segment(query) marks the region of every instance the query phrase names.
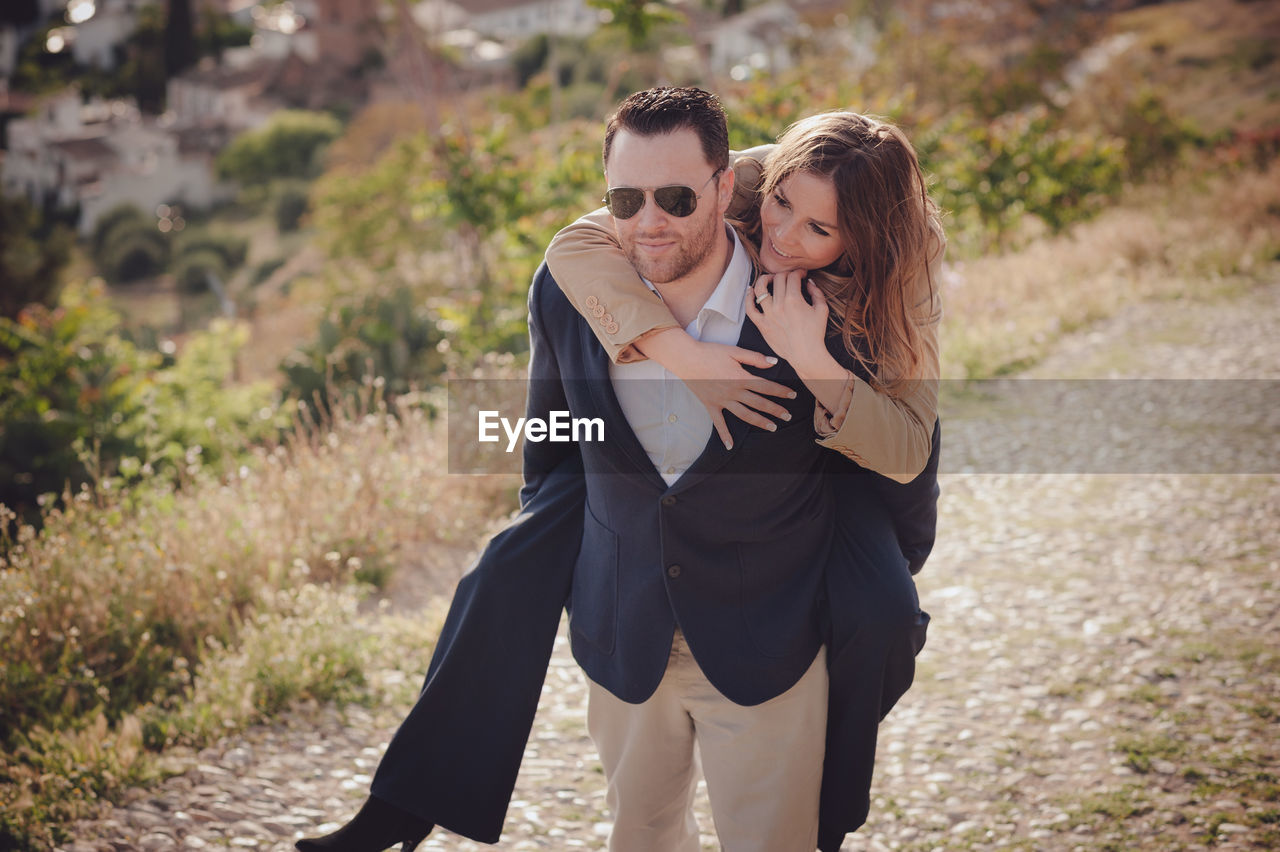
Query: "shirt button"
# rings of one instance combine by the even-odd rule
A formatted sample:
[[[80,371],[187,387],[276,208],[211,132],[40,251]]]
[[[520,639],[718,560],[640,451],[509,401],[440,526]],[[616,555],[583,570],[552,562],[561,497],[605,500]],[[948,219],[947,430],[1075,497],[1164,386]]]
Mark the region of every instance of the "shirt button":
[[[678,422],[678,418],[675,413],[671,413],[668,418],[669,423],[674,423]]]
[[[672,474],[676,473],[676,469],[674,466],[670,466],[666,469],[666,473],[671,474]]]
[[[673,579],[678,578],[683,570],[679,564],[674,564],[668,567],[667,572],[668,576]]]
[[[676,497],[672,496],[665,496],[661,502],[663,506],[670,507],[676,505],[678,501]]]

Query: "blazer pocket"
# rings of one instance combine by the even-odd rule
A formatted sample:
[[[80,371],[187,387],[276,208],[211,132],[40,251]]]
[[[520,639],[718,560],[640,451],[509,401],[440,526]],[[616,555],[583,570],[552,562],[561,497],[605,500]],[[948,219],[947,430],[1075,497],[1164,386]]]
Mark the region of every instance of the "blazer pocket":
[[[588,502],[584,515],[584,525],[581,546],[574,570],[570,602],[570,629],[605,654],[613,653],[616,639],[618,600],[618,567],[619,551],[618,536],[595,517]]]

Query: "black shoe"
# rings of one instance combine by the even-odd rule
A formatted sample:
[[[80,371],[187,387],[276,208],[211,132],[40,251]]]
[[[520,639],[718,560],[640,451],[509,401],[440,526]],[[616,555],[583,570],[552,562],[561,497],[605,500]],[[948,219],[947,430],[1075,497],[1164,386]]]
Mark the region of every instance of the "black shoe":
[[[294,845],[299,852],[380,852],[397,843],[401,843],[401,852],[413,852],[434,826],[380,799],[370,796],[351,820],[336,831],[322,837],[301,839]]]

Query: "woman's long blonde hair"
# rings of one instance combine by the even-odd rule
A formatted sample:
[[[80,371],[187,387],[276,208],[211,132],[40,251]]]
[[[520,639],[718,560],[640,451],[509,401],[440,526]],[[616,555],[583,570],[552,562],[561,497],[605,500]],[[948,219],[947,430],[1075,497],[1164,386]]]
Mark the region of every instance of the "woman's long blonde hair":
[[[916,317],[933,312],[936,288],[928,267],[944,244],[938,209],[928,195],[925,179],[913,147],[897,126],[849,111],[823,113],[797,121],[782,135],[764,165],[759,198],[766,199],[787,176],[800,171],[831,178],[837,194],[837,225],[844,248],[840,258],[830,266],[810,273],[829,301],[833,331],[839,333],[847,350],[864,368],[877,389],[897,398],[905,393],[909,383],[921,378],[921,334]],[[760,237],[759,206],[743,224],[754,237]],[[927,283],[927,295],[919,285],[921,276]]]

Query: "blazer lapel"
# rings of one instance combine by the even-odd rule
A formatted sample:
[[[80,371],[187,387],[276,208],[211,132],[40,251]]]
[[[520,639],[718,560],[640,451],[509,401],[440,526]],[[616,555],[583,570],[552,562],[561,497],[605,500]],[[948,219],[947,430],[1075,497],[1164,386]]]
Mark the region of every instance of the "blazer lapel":
[[[609,360],[605,351],[593,335],[584,320],[580,325],[579,335],[583,368],[583,377],[596,408],[601,414],[606,424],[606,439],[624,455],[639,472],[655,481],[660,490],[665,491],[667,486],[633,431],[616,397],[609,370]]]
[[[756,428],[735,416],[726,414],[726,419],[733,445],[733,449],[726,449],[714,428],[705,449],[673,486],[672,490],[683,490],[696,484],[722,467],[737,453],[750,430]],[[739,347],[771,355],[775,354],[765,341],[754,323],[747,317],[737,343]],[[747,368],[752,373],[782,384],[788,384],[780,380],[786,370],[785,362],[779,360],[777,364],[762,370]]]

